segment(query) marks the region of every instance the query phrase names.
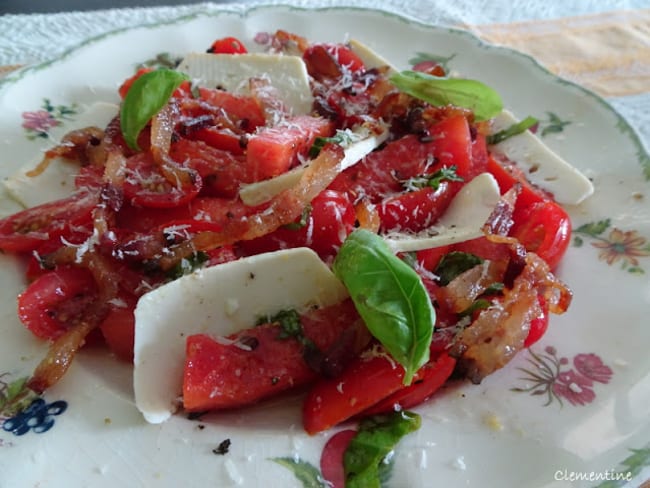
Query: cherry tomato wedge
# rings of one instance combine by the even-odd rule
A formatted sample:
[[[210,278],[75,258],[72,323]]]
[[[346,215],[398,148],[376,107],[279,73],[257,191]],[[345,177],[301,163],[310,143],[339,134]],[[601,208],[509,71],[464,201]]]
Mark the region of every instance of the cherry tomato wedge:
[[[456,362],[454,358],[450,357],[447,353],[443,353],[434,361],[432,361],[423,366],[419,372],[419,379],[412,384],[392,394],[371,407],[362,414],[365,415],[372,415],[390,412],[397,408],[402,409],[409,409],[422,403],[432,396],[447,380],[453,372]]]
[[[516,208],[513,216],[514,224],[509,234],[514,236],[525,246],[527,251],[536,252],[553,270],[559,263],[569,245],[572,228],[570,218],[564,209],[558,204],[552,201],[542,201],[525,208]]]
[[[62,267],[41,276],[31,283],[24,292],[18,296],[18,315],[22,323],[35,335],[40,338],[53,340],[65,333],[70,326],[74,325],[76,319],[83,313],[84,309],[94,302],[97,296],[97,287],[92,275],[87,269],[72,267]]]
[[[350,234],[354,228],[356,217],[353,205],[345,194],[331,190],[325,190],[312,200],[311,207],[305,218],[302,217],[288,227],[281,228],[262,237],[241,243],[242,248],[246,254],[255,254],[282,249],[301,247],[309,247],[315,251],[324,259],[335,255],[348,234]]]
[[[546,331],[548,327],[549,319],[549,314],[545,299],[542,295],[538,295],[538,299],[541,311],[539,315],[531,320],[529,332],[524,342],[524,347],[529,347],[539,341]]]
[[[443,214],[451,202],[455,194],[455,189],[447,181],[443,181],[437,190],[430,187],[403,193],[386,198],[377,208],[381,223],[381,227],[384,231],[401,230],[408,230],[417,232],[433,225]]]
[[[133,360],[135,325],[134,309],[137,303],[137,297],[123,293],[109,305],[110,307],[107,315],[99,327],[106,343],[112,352],[120,359],[129,362]]]
[[[246,48],[241,41],[234,37],[230,36],[215,40],[207,51],[208,53],[221,54],[244,54],[248,52]]]
[[[171,208],[180,206],[187,203],[197,196],[202,186],[202,180],[198,172],[189,168],[183,168],[188,174],[189,183],[179,182],[174,186],[167,180],[149,154],[141,153],[127,159],[126,176],[123,186],[124,195],[131,205],[155,208]]]
[[[404,369],[386,355],[382,354],[364,358],[360,357],[354,360],[340,376],[333,378],[320,379],[309,391],[303,403],[303,426],[308,434],[315,434],[328,429],[363,412],[368,408],[402,388],[403,384]],[[419,379],[418,372],[413,380]]]
[[[69,197],[60,200],[39,205],[22,211],[0,220],[0,249],[9,252],[31,252],[47,241],[69,234],[75,227],[91,222],[91,213],[98,200],[96,194],[92,192],[78,192]]]

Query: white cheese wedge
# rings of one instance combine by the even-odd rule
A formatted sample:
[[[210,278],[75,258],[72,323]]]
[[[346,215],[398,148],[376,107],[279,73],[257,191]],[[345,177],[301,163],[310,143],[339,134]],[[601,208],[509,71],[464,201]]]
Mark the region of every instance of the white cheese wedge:
[[[37,176],[27,176],[28,172],[35,169],[41,161],[40,158],[27,164],[3,181],[10,196],[26,208],[67,197],[74,189],[74,178],[79,169],[78,165],[62,158],[54,158],[43,172]],[[95,126],[103,129],[116,115],[119,109],[117,105],[108,103],[99,102],[91,105],[73,120],[52,129],[51,134],[52,139],[58,142],[67,132],[91,126]]]
[[[168,419],[177,408],[177,402],[182,389],[186,336],[205,332],[215,336],[226,336],[254,325],[259,317],[276,313],[284,309],[303,309],[313,306],[328,306],[344,300],[348,295],[343,285],[313,251],[307,248],[297,248],[258,255],[200,270],[162,286],[142,296],[135,309],[134,386],[136,405],[149,423],[159,423]]]
[[[498,184],[492,175],[488,173],[481,173],[461,189],[451,202],[447,210],[435,225],[418,234],[396,233],[388,234],[384,239],[394,252],[408,252],[438,247],[474,239],[483,235],[482,228],[499,201],[500,193]]]
[[[543,143],[538,137],[528,130],[518,135],[513,136],[497,144],[491,146],[491,150],[504,156],[525,171],[527,178],[535,185],[553,194],[555,200],[561,204],[578,204],[594,193],[594,187],[590,180],[577,169],[564,160]],[[518,121],[510,111],[505,110],[494,119],[492,125],[492,134],[507,128]]]
[[[177,69],[187,74],[201,86],[212,88],[221,87],[226,90],[236,93],[248,93],[248,82],[250,78],[266,78],[277,91],[282,100],[293,115],[302,115],[311,113],[313,103],[313,99],[306,67],[302,59],[296,56],[254,53],[235,55],[227,54],[191,53],[183,59]]]
[[[299,166],[279,176],[263,181],[241,186],[239,196],[244,203],[251,206],[258,205],[270,199],[274,196],[298,183],[307,166]],[[339,166],[339,171],[342,171],[352,166],[361,160],[387,139],[388,135],[387,129],[378,134],[370,133],[363,126],[356,132],[351,133],[352,140],[359,139],[355,142],[351,142],[344,150],[345,155]]]
[[[367,69],[377,68],[385,66],[389,67],[389,73],[396,73],[398,70],[387,60],[368,46],[355,39],[351,39],[348,43],[351,49],[363,62]]]

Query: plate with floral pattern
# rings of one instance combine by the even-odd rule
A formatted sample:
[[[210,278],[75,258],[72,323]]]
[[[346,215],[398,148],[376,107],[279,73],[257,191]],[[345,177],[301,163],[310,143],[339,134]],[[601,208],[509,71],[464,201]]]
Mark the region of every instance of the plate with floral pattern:
[[[501,92],[505,105],[520,118],[531,115],[539,119],[538,134],[546,144],[592,179],[596,193],[581,205],[567,207],[573,221],[572,243],[557,273],[574,291],[574,300],[567,314],[554,317],[543,339],[479,385],[463,383],[447,388],[415,410],[422,416],[422,427],[402,440],[387,461],[382,487],[475,486],[620,486],[650,463],[650,369],[648,313],[650,309],[650,158],[634,131],[604,100],[582,88],[553,76],[527,55],[485,44],[465,31],[432,26],[381,11],[352,8],[303,9],[284,7],[255,7],[242,14],[229,11],[174,19],[167,22],[119,31],[91,39],[55,60],[8,75],[0,84],[0,171],[3,179],[36,157],[94,101],[118,103],[117,87],[141,65],[172,65],[187,52],[204,50],[217,37],[232,35],[250,44],[263,33],[283,29],[319,41],[360,40],[402,69],[424,61],[435,61],[464,76],[477,78]],[[192,419],[179,415],[160,425],[148,424],[134,405],[131,367],[92,347],[80,353],[65,378],[39,398],[26,394],[25,382],[47,347],[22,327],[16,315],[16,297],[25,286],[21,263],[9,255],[1,255],[0,386],[0,486],[287,486],[324,486],[318,462],[324,445],[335,432],[352,424],[310,437],[301,428],[300,393],[241,410]],[[20,208],[4,194],[0,196],[0,212],[4,216]]]

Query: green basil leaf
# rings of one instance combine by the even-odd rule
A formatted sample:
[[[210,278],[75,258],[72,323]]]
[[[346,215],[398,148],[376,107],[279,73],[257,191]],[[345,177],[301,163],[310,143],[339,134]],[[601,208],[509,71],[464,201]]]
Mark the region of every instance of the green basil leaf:
[[[382,238],[372,232],[362,229],[357,229],[351,233],[343,243],[333,264],[333,270],[337,277],[345,284],[358,311],[372,335],[379,340],[392,357],[405,368],[404,384],[410,384],[414,374],[429,358],[429,351],[435,320],[435,312],[426,289],[419,276],[409,265],[393,254]]]
[[[444,255],[440,261],[434,272],[439,278],[439,281],[442,286],[446,286],[450,282],[459,275],[464,272],[483,262],[481,258],[473,254],[457,251],[453,251]]]
[[[520,134],[529,129],[538,123],[537,119],[531,116],[529,116],[524,119],[514,124],[503,130],[497,132],[488,136],[486,139],[487,144],[492,145],[497,144],[513,136]]]
[[[452,105],[469,109],[474,112],[476,120],[488,120],[499,114],[503,108],[503,103],[499,94],[492,88],[478,81],[458,78],[443,78],[415,71],[402,71],[391,76],[390,81],[403,92],[436,106]]]
[[[344,470],[346,478],[346,488],[380,488],[380,466],[386,462],[386,458],[394,448],[401,438],[410,433],[419,429],[421,422],[420,416],[414,413],[406,411],[402,411],[384,415],[370,417],[361,421],[358,432],[352,439],[344,454]]]
[[[120,114],[120,121],[122,133],[127,144],[131,149],[139,150],[137,142],[139,134],[151,119],[155,115],[165,106],[175,89],[184,81],[189,80],[188,76],[175,70],[165,69],[158,69],[144,74],[136,79],[128,91],[122,103]]]

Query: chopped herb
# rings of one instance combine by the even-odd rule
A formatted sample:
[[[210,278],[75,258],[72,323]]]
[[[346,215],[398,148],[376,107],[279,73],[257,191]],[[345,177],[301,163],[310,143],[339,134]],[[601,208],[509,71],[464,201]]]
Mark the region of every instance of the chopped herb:
[[[346,131],[338,130],[334,136],[330,137],[317,137],[314,142],[309,151],[309,157],[313,159],[318,156],[320,152],[327,143],[332,143],[337,144],[343,147],[349,146],[354,140],[352,134]]]
[[[482,297],[486,296],[497,295],[502,293],[505,286],[504,283],[499,282],[495,282],[488,286],[481,295]]]
[[[213,449],[212,452],[217,455],[224,455],[228,453],[231,444],[231,440],[229,439],[225,439],[219,444],[217,448]]]
[[[284,340],[294,338],[305,347],[305,352],[307,353],[318,349],[314,343],[304,335],[304,331],[300,320],[300,316],[295,309],[288,309],[279,312],[272,316],[268,316],[259,318],[256,325],[261,325],[270,323],[277,324],[280,329],[277,339]]]
[[[439,281],[442,286],[446,286],[450,282],[459,275],[468,270],[484,262],[481,258],[473,254],[457,251],[452,251],[443,256],[434,272],[439,277]]]
[[[403,183],[404,187],[409,190],[430,187],[437,191],[442,181],[449,181],[462,182],[465,180],[457,174],[457,166],[453,165],[449,167],[444,167],[432,174],[411,178]]]
[[[402,437],[419,429],[421,422],[420,416],[407,410],[384,415],[380,415],[363,419],[360,423],[358,432],[352,439],[344,454],[344,460],[345,484],[346,488],[377,488],[381,487],[380,472],[380,467],[386,462],[388,457]]]
[[[190,256],[183,258],[173,267],[167,272],[167,278],[174,280],[192,272],[202,267],[209,259],[208,254],[202,251],[192,252]]]
[[[309,216],[310,216],[312,209],[311,204],[307,204],[303,209],[300,218],[297,222],[292,222],[284,225],[281,227],[291,230],[298,230],[305,227],[307,225]]]
[[[475,311],[482,310],[487,308],[491,305],[490,301],[484,298],[480,298],[476,300],[464,310],[457,314],[458,318],[462,318],[467,316],[471,316]]]
[[[497,144],[511,137],[522,133],[534,126],[539,122],[536,118],[529,116],[524,119],[512,125],[505,129],[490,135],[486,138],[487,144],[492,145]]]

